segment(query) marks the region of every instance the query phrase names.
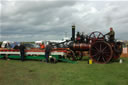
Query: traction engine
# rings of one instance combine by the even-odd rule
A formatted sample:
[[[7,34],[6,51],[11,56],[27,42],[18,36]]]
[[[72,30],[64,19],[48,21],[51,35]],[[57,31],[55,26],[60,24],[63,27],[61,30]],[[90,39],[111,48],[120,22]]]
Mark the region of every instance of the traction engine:
[[[96,31],[91,33],[90,35],[86,35],[86,36],[77,32],[77,35],[75,39],[75,26],[72,26],[72,36],[70,44],[68,45],[71,51],[69,53],[70,56],[72,56],[72,60],[77,60],[77,59],[81,60],[83,56],[83,54],[86,50],[89,53],[90,57],[93,61],[93,62],[98,63],[105,64],[111,61],[112,60],[117,60],[120,56],[122,52],[122,43],[120,42],[115,41],[113,42],[109,42],[109,40],[107,39],[105,35],[104,35],[100,32]]]

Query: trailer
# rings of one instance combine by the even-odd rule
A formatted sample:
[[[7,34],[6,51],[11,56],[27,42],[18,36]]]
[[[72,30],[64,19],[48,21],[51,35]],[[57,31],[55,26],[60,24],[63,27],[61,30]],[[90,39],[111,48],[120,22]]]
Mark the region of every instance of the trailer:
[[[75,61],[71,61],[69,58],[65,58],[67,57],[68,49],[52,49],[51,54],[49,57],[50,62],[53,63],[57,63],[59,61],[67,62],[72,63],[77,63]],[[40,60],[44,61],[45,59],[45,50],[43,49],[31,49],[29,50],[25,50],[25,59],[27,60],[31,59],[29,60]],[[13,49],[1,48],[0,51],[0,59],[21,59],[20,53],[19,49]]]

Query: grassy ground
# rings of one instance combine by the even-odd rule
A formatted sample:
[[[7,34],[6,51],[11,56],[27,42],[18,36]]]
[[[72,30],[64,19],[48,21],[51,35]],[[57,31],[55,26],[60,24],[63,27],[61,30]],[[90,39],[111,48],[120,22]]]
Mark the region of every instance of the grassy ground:
[[[128,85],[128,58],[124,58],[124,60],[125,60],[123,64],[120,64],[117,62],[106,64],[93,64],[91,65],[87,64],[87,61],[78,61],[78,63],[76,64],[66,63],[60,62],[56,64],[48,64],[44,62],[38,61],[28,61],[22,62],[18,60],[10,60],[8,61],[4,60],[0,60],[0,85]]]

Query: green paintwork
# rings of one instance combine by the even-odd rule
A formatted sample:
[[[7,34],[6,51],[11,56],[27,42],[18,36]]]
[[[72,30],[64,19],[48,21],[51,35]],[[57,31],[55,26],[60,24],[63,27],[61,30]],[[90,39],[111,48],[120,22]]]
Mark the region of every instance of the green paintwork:
[[[77,63],[75,61],[67,60],[69,59],[60,58],[59,55],[50,55],[55,58],[56,58],[57,62],[59,60],[64,62],[73,63]],[[44,60],[45,59],[45,55],[42,55],[38,56],[25,56],[25,59],[32,59],[35,60],[33,59],[38,60]],[[18,55],[8,55],[8,58],[15,59],[20,59],[22,57]],[[4,56],[5,55],[0,55],[0,58],[3,58]]]
[[[0,58],[3,58],[5,56],[0,55]]]

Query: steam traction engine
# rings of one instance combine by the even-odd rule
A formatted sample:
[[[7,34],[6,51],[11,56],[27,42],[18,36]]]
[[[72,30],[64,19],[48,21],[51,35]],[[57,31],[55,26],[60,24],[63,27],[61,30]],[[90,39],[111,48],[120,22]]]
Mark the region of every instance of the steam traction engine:
[[[78,31],[76,39],[75,37],[75,26],[72,26],[72,36],[70,44],[68,45],[70,49],[69,53],[68,53],[71,58],[72,56],[72,60],[81,59],[82,59],[83,55],[84,50],[85,51],[88,51],[91,59],[94,61],[92,62],[104,64],[110,62],[111,60],[115,60],[119,58],[122,52],[122,43],[120,42],[115,42],[117,41],[111,42],[109,42],[109,41],[102,33],[97,31],[93,32],[89,35],[84,36],[83,34],[80,35]]]

